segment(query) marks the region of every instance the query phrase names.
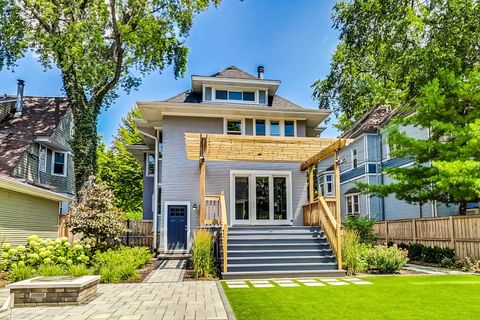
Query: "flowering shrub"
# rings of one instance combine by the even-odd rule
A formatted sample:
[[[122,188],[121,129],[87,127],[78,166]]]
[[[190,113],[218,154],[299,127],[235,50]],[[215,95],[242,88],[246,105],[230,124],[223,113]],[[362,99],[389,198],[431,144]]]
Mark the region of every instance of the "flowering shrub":
[[[56,240],[42,239],[36,235],[32,235],[27,238],[27,245],[20,245],[14,248],[9,242],[2,245],[2,249],[0,269],[5,271],[9,271],[13,268],[25,266],[35,268],[41,265],[47,265],[54,264],[66,267],[72,265],[89,263],[91,253],[89,245],[84,245],[77,241],[70,245],[66,237],[58,238]]]
[[[390,247],[384,246],[375,246],[368,250],[365,258],[369,269],[378,271],[379,273],[390,274],[397,272],[408,262],[407,251],[405,250],[399,249],[395,246]]]

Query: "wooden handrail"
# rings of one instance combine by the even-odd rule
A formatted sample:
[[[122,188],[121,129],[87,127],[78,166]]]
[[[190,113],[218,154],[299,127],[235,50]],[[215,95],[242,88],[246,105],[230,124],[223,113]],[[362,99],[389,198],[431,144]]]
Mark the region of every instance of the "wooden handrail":
[[[223,272],[227,272],[228,268],[227,267],[227,255],[228,233],[228,228],[227,213],[225,199],[224,193],[222,190],[220,197],[221,218],[221,222],[223,250]]]

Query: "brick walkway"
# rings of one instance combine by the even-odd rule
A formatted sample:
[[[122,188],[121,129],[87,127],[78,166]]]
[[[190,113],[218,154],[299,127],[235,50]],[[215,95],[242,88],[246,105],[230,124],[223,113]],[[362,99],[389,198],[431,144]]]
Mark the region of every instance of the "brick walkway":
[[[12,309],[11,320],[148,320],[171,319],[227,319],[227,314],[215,281],[189,281],[183,282],[183,265],[181,261],[170,260],[165,263],[148,277],[144,283],[120,284],[99,284],[98,289],[98,298],[86,305],[67,307],[52,307],[18,308]],[[1,316],[0,320],[8,320],[7,316]]]

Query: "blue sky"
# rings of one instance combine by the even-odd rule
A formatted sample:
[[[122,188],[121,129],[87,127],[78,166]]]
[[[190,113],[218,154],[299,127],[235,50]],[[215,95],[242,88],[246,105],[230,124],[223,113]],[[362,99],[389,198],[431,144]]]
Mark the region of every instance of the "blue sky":
[[[190,88],[190,74],[210,75],[229,66],[234,65],[255,75],[257,65],[265,65],[265,78],[283,81],[277,93],[305,107],[317,108],[317,102],[312,99],[311,83],[328,74],[331,56],[338,41],[338,33],[332,29],[331,13],[335,1],[325,0],[302,0],[298,1],[284,0],[226,0],[217,8],[212,8],[196,17],[190,36],[185,40],[190,50],[186,77],[175,80],[171,67],[161,73],[156,72],[143,79],[143,84],[129,95],[123,92],[113,105],[100,115],[98,130],[108,144],[111,140],[121,119],[131,108],[137,100],[162,100]],[[62,95],[62,83],[57,69],[44,72],[42,67],[31,54],[19,61],[19,66],[14,73],[4,70],[0,72],[0,93],[14,94],[16,90],[16,79],[26,80],[25,94],[30,95],[55,96]],[[334,136],[338,134],[330,122],[324,136]]]

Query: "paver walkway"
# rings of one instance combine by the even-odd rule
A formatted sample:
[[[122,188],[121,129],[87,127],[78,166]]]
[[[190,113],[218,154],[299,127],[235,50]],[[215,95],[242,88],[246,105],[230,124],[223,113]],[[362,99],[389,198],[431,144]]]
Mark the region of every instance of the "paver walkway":
[[[183,262],[172,260],[165,263],[151,274],[143,283],[119,284],[98,284],[98,297],[88,304],[79,306],[57,307],[16,308],[12,309],[11,320],[149,320],[172,319],[227,319],[227,314],[215,281],[189,281],[183,282]],[[10,319],[2,315],[1,320]]]

